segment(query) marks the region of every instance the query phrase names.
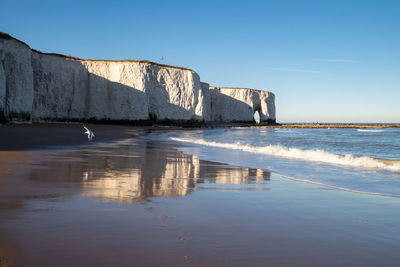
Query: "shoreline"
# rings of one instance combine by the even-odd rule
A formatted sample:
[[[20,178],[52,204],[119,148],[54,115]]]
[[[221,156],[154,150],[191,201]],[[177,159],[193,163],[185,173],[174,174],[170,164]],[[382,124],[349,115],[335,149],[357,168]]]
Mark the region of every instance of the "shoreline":
[[[202,122],[193,120],[185,121],[168,120],[156,121],[147,120],[139,122],[109,121],[102,121],[90,120],[88,121],[39,121],[28,123],[0,123],[0,127],[10,127],[19,125],[28,126],[32,125],[35,126],[41,125],[46,126],[57,125],[62,126],[85,125],[90,125],[104,127],[115,127],[128,128],[130,127],[156,130],[163,129],[178,129],[187,130],[198,129],[231,128],[400,128],[400,123],[261,123],[258,125],[254,123],[242,122]]]
[[[392,123],[394,124],[386,123],[332,123],[294,123],[292,124],[268,125],[262,126],[263,125],[257,126],[251,126],[251,128],[312,128],[316,129],[321,128],[398,128],[400,127],[400,123]]]

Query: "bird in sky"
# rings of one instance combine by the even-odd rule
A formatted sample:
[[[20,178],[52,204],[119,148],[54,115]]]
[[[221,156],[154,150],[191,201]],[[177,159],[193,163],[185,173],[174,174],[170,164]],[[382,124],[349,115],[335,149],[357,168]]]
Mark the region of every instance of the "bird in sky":
[[[88,141],[92,141],[93,137],[95,136],[93,132],[94,131],[89,130],[88,128],[83,125],[83,127],[86,131],[83,133],[88,135]]]

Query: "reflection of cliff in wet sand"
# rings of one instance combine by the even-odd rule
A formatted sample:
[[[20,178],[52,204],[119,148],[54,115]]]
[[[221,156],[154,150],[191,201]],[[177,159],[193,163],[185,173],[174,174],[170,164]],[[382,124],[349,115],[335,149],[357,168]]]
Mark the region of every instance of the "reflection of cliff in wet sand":
[[[151,197],[164,196],[182,196],[186,195],[194,188],[196,180],[198,177],[199,160],[196,156],[180,155],[175,160],[167,161],[159,161],[160,155],[155,155],[152,153],[148,153],[145,161],[132,167],[132,169],[124,168],[121,170],[110,170],[90,178],[82,184],[84,190],[83,194],[89,196],[94,196],[98,197],[103,201],[109,201],[130,202]],[[119,161],[119,156],[113,159]],[[146,175],[149,171],[152,175]]]
[[[201,164],[197,156],[187,155],[174,150],[159,149],[148,141],[139,142],[131,139],[131,143],[87,149],[80,151],[64,153],[63,158],[52,158],[40,164],[47,167],[37,169],[30,174],[30,179],[51,182],[74,182],[82,188],[82,195],[99,197],[101,201],[109,201],[130,202],[158,196],[185,196],[195,189],[197,183],[237,184],[256,183],[262,183],[270,177],[268,172],[258,169],[232,167],[224,164],[206,162]]]

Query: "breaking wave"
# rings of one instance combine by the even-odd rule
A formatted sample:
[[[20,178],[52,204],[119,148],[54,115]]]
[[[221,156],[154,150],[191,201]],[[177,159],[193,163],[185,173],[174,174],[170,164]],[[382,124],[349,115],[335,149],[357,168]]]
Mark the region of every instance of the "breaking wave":
[[[247,152],[255,153],[273,156],[295,159],[307,161],[320,162],[339,165],[372,169],[379,169],[397,172],[400,172],[400,160],[394,160],[374,158],[365,156],[357,156],[350,154],[340,155],[320,150],[304,150],[296,148],[285,147],[280,145],[256,146],[247,145],[238,143],[234,144],[230,143],[223,143],[208,141],[201,139],[193,139],[174,137],[169,137],[169,140],[190,143],[207,146],[239,150]]]
[[[385,130],[373,129],[357,129],[358,132],[382,132]]]

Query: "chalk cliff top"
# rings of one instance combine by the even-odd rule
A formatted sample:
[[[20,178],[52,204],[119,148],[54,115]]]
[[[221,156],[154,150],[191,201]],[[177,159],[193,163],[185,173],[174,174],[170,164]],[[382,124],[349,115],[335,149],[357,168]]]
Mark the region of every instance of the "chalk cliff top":
[[[84,59],[76,57],[61,54],[55,53],[48,53],[33,49],[28,45],[24,42],[13,37],[6,33],[2,32],[0,32],[0,39],[13,40],[28,47],[33,51],[39,54],[56,56],[61,57],[68,59],[83,61],[93,61],[114,62],[127,62],[140,63],[157,66],[176,69],[185,70],[193,72],[195,72],[195,71],[191,69],[178,66],[175,66],[163,64],[146,60],[133,60],[129,59],[119,60],[115,60],[93,59]]]

